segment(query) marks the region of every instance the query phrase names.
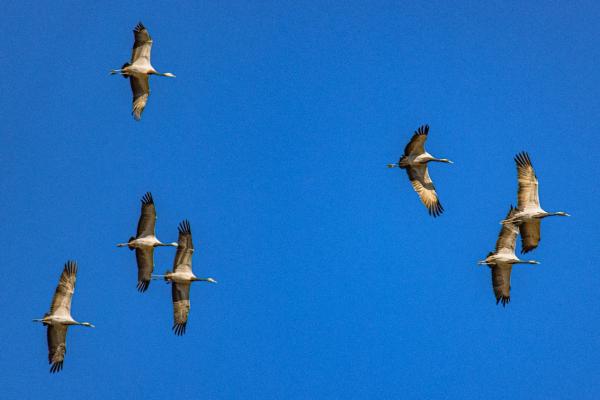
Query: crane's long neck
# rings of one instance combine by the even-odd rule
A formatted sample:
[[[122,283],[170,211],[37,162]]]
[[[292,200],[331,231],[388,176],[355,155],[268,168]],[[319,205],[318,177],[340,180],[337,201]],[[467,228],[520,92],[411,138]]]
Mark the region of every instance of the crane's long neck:
[[[454,163],[448,159],[442,158],[436,158],[432,157],[429,161],[440,162],[447,163],[452,163],[450,164]]]
[[[175,78],[175,75],[169,72],[163,73],[161,73],[155,70],[154,70],[150,72],[149,73],[149,74],[161,76],[166,77]]]
[[[518,261],[511,263],[514,264],[539,264],[539,262],[534,260],[516,260]]]
[[[192,281],[201,281],[213,283],[218,283],[212,278],[199,278],[196,277],[192,278]]]
[[[154,247],[176,247],[179,245],[175,242],[169,243],[163,243],[159,242],[155,244]]]
[[[551,216],[571,216],[565,212],[559,211],[561,212],[554,212],[546,213],[541,217],[543,218]]]

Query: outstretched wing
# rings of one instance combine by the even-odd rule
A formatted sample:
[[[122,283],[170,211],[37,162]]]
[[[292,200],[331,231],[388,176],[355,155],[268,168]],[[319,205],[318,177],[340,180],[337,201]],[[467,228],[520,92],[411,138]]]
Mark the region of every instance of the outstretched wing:
[[[138,63],[145,63],[150,64],[150,59],[152,43],[152,40],[147,30],[140,21],[134,29],[134,42],[131,59],[131,64]]]
[[[532,220],[528,220],[520,225],[519,228],[521,235],[521,239],[522,247],[521,252],[526,253],[536,248],[541,240],[541,229],[540,227],[541,223],[541,219],[534,219]]]
[[[423,204],[428,208],[429,214],[435,217],[439,216],[443,212],[443,208],[439,200],[432,181],[428,173],[428,169],[426,164],[422,164],[418,165],[407,167],[408,176],[414,189],[419,196]]]
[[[538,193],[538,181],[530,159],[528,153],[522,152],[515,156],[515,161],[517,166],[518,180],[518,209],[522,210],[533,207],[538,209],[540,205]]]
[[[51,303],[50,314],[66,316],[70,316],[71,303],[76,281],[77,265],[75,261],[67,261],[65,265]]]
[[[192,239],[192,234],[190,224],[188,220],[183,220],[180,224],[178,228],[179,231],[178,244],[173,267],[173,272],[192,271],[192,257],[194,250]]]
[[[142,198],[141,201],[142,205],[141,210],[141,214],[138,222],[136,238],[138,238],[150,236],[154,236],[155,234],[156,212],[154,203],[151,192],[147,192]]]
[[[414,155],[418,155],[424,153],[424,146],[429,130],[429,125],[423,125],[417,129],[413,135],[409,143],[405,147],[404,156]]]
[[[138,278],[137,289],[141,292],[145,292],[148,288],[150,283],[153,270],[154,266],[154,262],[153,257],[154,247],[150,248],[136,248],[136,258],[138,270]]]
[[[51,373],[55,373],[59,371],[63,368],[63,363],[66,352],[66,335],[68,326],[60,324],[48,325],[47,331],[48,353],[49,364],[52,364],[50,370]]]
[[[492,283],[494,292],[496,299],[496,304],[501,302],[503,306],[510,302],[510,278],[511,274],[512,266],[511,264],[498,264],[491,267]]]
[[[176,335],[182,335],[185,333],[190,307],[190,283],[178,283],[172,282],[172,297],[174,313],[174,324],[172,329]]]
[[[514,223],[507,222],[503,223],[496,244],[495,253],[504,252],[514,253],[515,251],[516,237],[518,233],[518,230]],[[518,211],[511,206],[508,213],[505,219],[509,219]]]
[[[141,120],[141,116],[145,108],[150,92],[148,75],[144,74],[131,74],[129,77],[133,97],[132,114],[137,121]]]

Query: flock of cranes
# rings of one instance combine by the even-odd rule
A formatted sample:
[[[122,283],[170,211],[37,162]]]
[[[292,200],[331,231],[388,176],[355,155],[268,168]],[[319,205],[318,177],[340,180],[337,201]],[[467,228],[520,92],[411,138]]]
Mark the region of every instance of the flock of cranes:
[[[119,243],[116,247],[127,247],[131,250],[135,250],[138,272],[137,290],[144,293],[148,288],[151,280],[158,279],[163,279],[172,286],[172,298],[174,317],[174,323],[172,329],[176,335],[180,336],[185,333],[190,309],[190,288],[192,282],[199,281],[218,283],[212,278],[199,278],[192,272],[192,257],[194,250],[190,221],[185,220],[180,223],[178,228],[179,236],[177,242],[169,243],[163,243],[158,240],[155,233],[156,213],[154,201],[151,193],[147,192],[141,199],[142,207],[135,237],[131,237],[127,243]],[[47,326],[47,337],[49,353],[50,372],[57,372],[62,369],[66,350],[66,338],[67,328],[71,325],[94,327],[90,322],[78,322],[72,318],[70,311],[72,298],[75,288],[77,265],[75,261],[68,261],[65,265],[51,303],[50,311],[42,318],[33,320]],[[168,271],[163,275],[153,275],[154,265],[154,248],[164,246],[177,247],[173,265],[173,271]]]
[[[570,216],[565,212],[547,212],[540,207],[538,188],[538,181],[529,156],[525,151],[515,155],[518,179],[517,209],[511,206],[505,219],[501,221],[502,226],[494,251],[489,253],[485,260],[479,261],[478,265],[488,265],[491,270],[493,290],[496,298],[496,304],[501,302],[503,306],[510,302],[510,278],[513,264],[540,264],[536,261],[527,261],[521,260],[515,255],[516,237],[521,233],[522,253],[529,252],[537,247],[541,238],[541,219],[551,216]],[[412,185],[430,214],[434,217],[441,215],[443,209],[428,171],[428,163],[432,161],[448,163],[453,163],[449,160],[437,158],[426,152],[424,145],[429,132],[429,125],[424,125],[418,128],[405,148],[404,153],[400,158],[398,163],[388,164],[388,168],[398,167],[406,170]]]
[[[177,336],[185,334],[190,308],[190,290],[192,282],[200,281],[216,283],[213,278],[197,278],[192,270],[192,258],[194,250],[191,227],[189,220],[183,220],[178,227],[178,242],[162,243],[155,234],[156,210],[152,194],[148,192],[141,198],[141,214],[138,222],[136,234],[125,243],[118,243],[117,247],[126,247],[135,252],[138,272],[137,291],[146,292],[152,280],[162,279],[171,284],[174,322],[172,329]],[[515,254],[517,234],[521,235],[522,253],[526,253],[536,248],[541,238],[541,219],[551,216],[570,216],[564,212],[545,212],[540,205],[538,191],[538,182],[528,153],[522,152],[515,156],[518,175],[518,185],[517,208],[511,206],[505,219],[501,221],[502,226],[496,244],[495,250],[478,264],[491,267],[492,284],[497,304],[501,302],[503,306],[510,302],[510,277],[513,264],[540,264],[536,261],[520,260]],[[77,265],[75,261],[69,261],[65,264],[48,312],[40,319],[33,319],[47,327],[48,357],[52,373],[62,370],[66,349],[66,337],[68,326],[75,325],[94,327],[90,322],[78,322],[71,317],[71,303],[75,288]],[[453,163],[447,159],[434,157],[424,149],[429,132],[429,125],[423,125],[417,129],[397,163],[388,164],[389,168],[398,168],[406,170],[411,184],[432,217],[439,217],[444,210],[429,174],[428,163],[432,162]],[[133,105],[132,114],[136,120],[140,120],[150,94],[148,77],[152,75],[175,77],[172,73],[159,73],[152,66],[150,60],[152,40],[146,28],[140,22],[134,29],[134,43],[130,62],[126,63],[119,70],[112,70],[110,74],[119,74],[129,79],[133,95]],[[166,271],[164,275],[154,275],[154,251],[156,247],[177,247],[172,271]]]

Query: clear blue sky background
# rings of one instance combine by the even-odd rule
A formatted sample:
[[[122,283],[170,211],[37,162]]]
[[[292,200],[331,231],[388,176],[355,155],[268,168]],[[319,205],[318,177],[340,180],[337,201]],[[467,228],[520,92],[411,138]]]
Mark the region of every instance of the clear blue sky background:
[[[0,85],[1,159],[0,202],[2,257],[0,384],[3,398],[140,398],[267,399],[423,399],[427,398],[596,399],[600,396],[600,330],[598,233],[599,61],[597,2],[354,2],[104,2],[100,3],[3,1],[0,7]],[[185,217],[191,221],[196,244],[195,273],[217,278],[219,285],[195,284],[187,335],[173,336],[170,286],[155,281],[145,295],[137,292],[134,254],[114,246],[135,232],[141,195],[152,191],[158,209],[157,234],[164,241],[176,240],[176,225]],[[511,304],[496,307],[488,269],[475,265],[494,245],[502,218],[516,198],[515,153],[529,150],[539,178],[542,206],[550,211],[565,210],[574,217],[544,220],[541,246],[528,257],[542,261],[540,266],[519,266],[513,271]],[[48,372],[45,328],[30,321],[46,312],[65,260],[76,259],[80,267],[72,311],[74,318],[95,323],[98,329],[70,328],[64,371],[54,376]],[[428,216],[402,171],[385,169],[385,163],[396,161],[414,130],[423,122],[431,125],[427,148],[432,154],[454,160],[455,165],[435,164],[430,170],[446,211],[438,220]],[[141,123],[132,120],[129,82],[107,73],[129,59],[135,24],[141,19],[154,38],[153,66],[178,78],[151,78],[152,93]],[[156,250],[156,268],[159,273],[172,266],[173,248]]]

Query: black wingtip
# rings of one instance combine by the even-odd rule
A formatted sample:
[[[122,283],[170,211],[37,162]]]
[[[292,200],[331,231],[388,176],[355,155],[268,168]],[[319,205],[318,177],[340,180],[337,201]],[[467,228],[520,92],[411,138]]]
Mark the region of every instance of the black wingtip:
[[[438,202],[429,207],[428,208],[429,215],[430,215],[435,218],[439,216],[443,213],[444,209],[440,202],[438,200]]]
[[[146,29],[144,25],[143,25],[141,21],[140,20],[136,26],[135,25],[134,32],[140,32],[142,30]]]
[[[504,308],[506,305],[506,304],[510,303],[510,296],[504,296],[502,295],[496,298],[496,302],[497,306],[500,302]]]
[[[536,246],[532,246],[530,247],[525,247],[521,249],[521,254],[525,254],[530,252],[536,248],[538,247]]]
[[[146,192],[141,199],[142,204],[145,205],[154,204],[153,198],[151,192]]]
[[[50,369],[50,373],[56,373],[62,370],[63,366],[63,361],[58,362],[54,363],[53,363]]]
[[[516,211],[517,209],[511,204],[508,212],[505,218],[505,219],[509,219]]]
[[[189,221],[186,219],[179,223],[178,230],[180,234],[191,234],[191,227]]]
[[[425,124],[421,126],[415,132],[415,134],[420,135],[427,135],[429,131],[429,125],[427,124]]]
[[[64,265],[64,270],[70,275],[75,275],[77,272],[77,265],[76,261],[72,260],[68,260]]]
[[[172,328],[173,332],[176,334],[174,335],[180,336],[184,335],[186,331],[186,327],[187,323],[183,323],[181,324],[174,324]]]
[[[524,151],[523,151],[519,153],[513,158],[519,167],[532,166],[532,165],[530,157],[528,153]]]
[[[137,286],[136,286],[138,291],[141,293],[146,292],[149,286],[150,282],[151,281],[138,281]]]

